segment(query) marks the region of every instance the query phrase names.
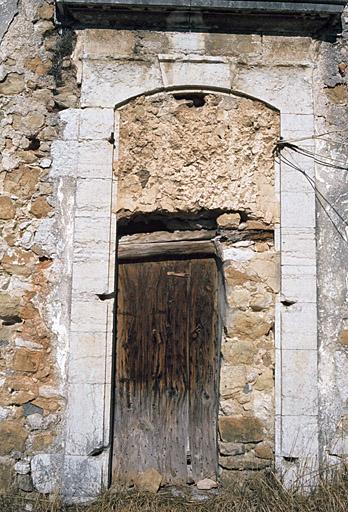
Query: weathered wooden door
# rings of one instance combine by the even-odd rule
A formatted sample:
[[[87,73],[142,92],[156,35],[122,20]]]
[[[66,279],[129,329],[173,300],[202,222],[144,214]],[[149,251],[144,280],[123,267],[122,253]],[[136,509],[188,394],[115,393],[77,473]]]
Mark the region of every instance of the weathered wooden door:
[[[217,452],[216,429],[218,396],[217,385],[218,355],[217,340],[218,336],[217,291],[218,276],[215,258],[188,259],[126,262],[119,263],[117,322],[116,373],[113,467],[114,479],[130,481],[146,469],[154,468],[162,474],[165,483],[187,483],[190,473],[195,481],[205,477],[215,477],[217,468]]]

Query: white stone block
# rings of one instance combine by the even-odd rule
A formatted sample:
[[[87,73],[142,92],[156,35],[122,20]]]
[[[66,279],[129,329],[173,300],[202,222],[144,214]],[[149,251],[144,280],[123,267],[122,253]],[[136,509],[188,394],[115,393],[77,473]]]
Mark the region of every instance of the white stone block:
[[[312,266],[316,266],[316,249],[315,232],[314,228],[306,228],[302,229],[298,228],[282,228],[281,233],[281,259],[283,265],[291,265]]]
[[[76,217],[85,217],[89,215],[91,219],[94,223],[96,217],[110,217],[111,201],[112,181],[103,179],[78,179],[76,189]]]
[[[282,413],[286,415],[315,415],[318,411],[318,383],[317,354],[317,350],[282,350],[282,385],[281,389],[282,397]]]
[[[80,113],[80,109],[75,109],[69,108],[71,109],[66,109],[59,112],[59,119],[63,122],[64,126],[60,137],[64,140],[68,140],[72,141],[74,140],[78,140],[79,136]]]
[[[114,427],[111,423],[111,419],[110,414],[111,414],[110,407],[106,406],[104,410],[104,433],[105,439],[109,439],[110,435],[110,430]],[[105,386],[105,404],[110,404],[111,402],[112,381],[113,380],[109,379],[110,384]]]
[[[282,403],[281,386],[282,372],[281,368],[282,368],[281,362],[282,356],[282,352],[279,348],[275,348],[275,370],[274,393],[274,409],[275,417],[282,412]],[[277,429],[278,425],[276,421],[275,428],[275,435],[279,435],[279,431]]]
[[[78,141],[65,141],[57,140],[52,142],[51,149],[52,162],[52,166],[49,172],[49,176],[54,178],[59,177],[71,176],[72,177],[76,176],[77,171],[78,153]]]
[[[91,140],[110,139],[113,131],[114,131],[114,109],[98,108],[87,108],[81,110],[80,140]]]
[[[281,125],[281,135],[285,140],[291,139],[295,139],[308,138],[305,140],[296,142],[296,144],[301,145],[306,142],[313,140],[307,137],[314,136],[314,118],[313,114],[304,114],[300,113],[296,114],[287,113],[283,113],[280,117]]]
[[[68,385],[68,402],[66,414],[66,454],[71,455],[87,455],[104,445],[104,388],[104,384],[74,384],[72,383]]]
[[[311,66],[312,68],[317,52],[315,42],[311,37],[293,37],[290,43],[289,36],[277,34],[269,35],[263,34],[262,37],[263,63],[268,66],[272,65],[282,67],[287,66],[297,67]]]
[[[92,261],[74,262],[73,268],[72,291],[74,298],[80,294],[87,294],[92,295],[104,293],[108,290],[108,259],[104,257],[104,258],[98,261]]]
[[[218,87],[231,89],[231,65],[226,59],[215,57],[196,57],[186,60],[176,60],[175,57],[167,56],[160,56],[160,64],[164,86],[177,86]]]
[[[104,478],[103,472],[104,466],[104,459],[103,455],[95,457],[77,456],[69,456],[65,457],[64,464],[64,470],[63,474],[64,478],[64,485],[62,491],[66,501],[70,503],[76,503],[84,501],[97,496],[102,492],[102,485]]]
[[[243,262],[248,261],[255,257],[255,253],[252,249],[241,247],[235,248],[237,247],[233,247],[231,248],[223,249],[222,254],[224,263],[226,261],[236,261]]]
[[[102,301],[93,295],[90,300],[83,301],[76,298],[72,303],[71,314],[71,330],[78,332],[87,332],[106,331],[107,319],[107,301]]]
[[[74,242],[79,246],[84,246],[88,247],[88,251],[93,243],[93,245],[105,244],[109,244],[110,234],[110,220],[107,218],[95,218],[92,223],[90,217],[79,217],[75,219],[74,232]]]
[[[29,473],[31,469],[30,462],[26,460],[20,460],[15,464],[14,468],[17,474],[24,475]]]
[[[31,472],[34,488],[39,492],[43,494],[59,494],[62,488],[63,474],[63,455],[57,454],[40,454],[34,456],[31,460]]]
[[[91,241],[83,244],[74,243],[73,257],[73,261],[77,263],[86,262],[103,262],[103,264],[107,266],[108,262],[111,257],[115,257],[115,251],[110,251],[110,244],[105,242],[99,242]]]
[[[95,178],[112,179],[112,174],[113,170],[112,166],[113,156],[113,146],[110,142],[104,141],[84,141],[79,144],[78,171],[77,177],[82,178],[89,178],[91,179]]]
[[[206,50],[205,46],[206,42],[205,38],[205,34],[201,33],[193,32],[170,32],[167,34],[168,42],[168,47],[172,50],[176,52],[180,52],[184,54],[189,53],[204,54],[205,50]]]
[[[100,60],[110,58],[118,59],[125,58],[134,57],[134,50],[137,43],[137,37],[136,33],[128,30],[102,29],[89,29],[85,30],[79,31],[78,36],[79,42],[81,41],[83,48],[83,58],[86,60]]]
[[[281,206],[281,224],[282,228],[314,228],[316,224],[315,207],[315,196],[314,192],[292,192],[288,191],[282,193]]]
[[[317,416],[299,415],[301,416],[291,415],[283,415],[281,424],[282,434],[282,446],[281,455],[284,457],[295,457],[304,460],[309,459],[309,462],[314,457],[318,455],[318,420]]]
[[[312,93],[312,70],[308,68],[283,67],[280,69],[276,67],[272,68],[258,67],[249,68],[249,67],[240,70],[233,84],[234,89],[241,91],[268,103],[280,110],[281,114],[285,113],[298,114],[313,114]]]
[[[313,197],[315,193],[313,187],[316,183],[312,181],[314,176],[314,167],[311,161],[307,161],[302,164],[299,162],[296,163],[301,170],[297,170],[292,168],[283,163],[282,162],[281,169],[281,187],[282,197],[285,192],[289,192],[304,193],[309,195]],[[296,157],[291,160],[294,162],[298,160]]]
[[[84,357],[80,357],[76,354],[75,358],[72,354],[69,361],[69,382],[72,384],[89,384],[93,385],[96,384],[105,385],[105,353],[101,353],[100,355],[87,355]],[[103,337],[106,337],[101,332],[99,342],[103,348],[105,344],[105,338],[103,344]],[[84,333],[80,333],[81,338]]]
[[[84,107],[105,107],[114,108],[118,104],[132,97],[143,93],[147,91],[157,90],[163,87],[162,77],[158,63],[138,61],[84,61],[83,66],[83,79],[81,91],[81,105]]]
[[[11,413],[11,409],[0,406],[0,421],[2,421],[6,419]],[[4,382],[3,378],[1,381],[2,385]]]
[[[277,397],[276,399],[275,406],[276,406],[274,422],[275,430],[274,435],[275,435],[274,439],[275,447],[274,445],[275,451],[275,465],[276,469],[278,469],[280,461],[281,453],[281,444],[282,438],[281,440],[282,435],[281,420],[282,420],[281,413],[281,409],[277,407]],[[278,405],[281,405],[280,401]]]
[[[281,300],[291,301],[304,303],[305,302],[310,302],[315,303],[317,299],[316,274],[316,266],[302,266],[282,265],[281,270]]]
[[[281,328],[281,346],[283,349],[302,350],[317,350],[317,305],[314,303],[296,303],[290,306],[281,306],[281,318],[280,322]]]
[[[71,360],[82,359],[90,357],[91,358],[96,358],[105,357],[106,347],[106,341],[107,333],[104,331],[90,333],[82,332],[76,332],[72,331],[70,339],[70,347],[69,351]]]

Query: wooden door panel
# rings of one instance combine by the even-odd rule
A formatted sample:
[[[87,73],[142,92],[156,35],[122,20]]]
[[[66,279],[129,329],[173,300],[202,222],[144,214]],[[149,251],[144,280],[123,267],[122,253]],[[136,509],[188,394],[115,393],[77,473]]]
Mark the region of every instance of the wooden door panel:
[[[166,483],[184,484],[188,478],[187,455],[188,444],[191,455],[193,475],[196,481],[207,476],[215,476],[217,467],[216,426],[217,389],[216,384],[217,360],[217,272],[215,260],[211,258],[155,261],[147,261],[119,264],[117,322],[113,470],[115,479],[129,481],[134,480],[139,473],[149,468],[155,468],[162,474]]]
[[[188,395],[187,340],[187,310],[188,292],[187,261],[161,261],[124,264],[119,265],[119,285],[118,318],[115,412],[114,471],[118,478],[130,480],[145,469],[154,468],[161,472],[168,482],[187,482],[186,449]],[[178,303],[184,306],[178,308]]]

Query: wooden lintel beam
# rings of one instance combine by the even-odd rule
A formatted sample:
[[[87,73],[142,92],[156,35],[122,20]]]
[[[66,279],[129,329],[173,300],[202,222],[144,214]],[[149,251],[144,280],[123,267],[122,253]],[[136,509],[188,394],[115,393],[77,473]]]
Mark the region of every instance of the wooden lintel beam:
[[[145,259],[150,257],[197,256],[213,256],[217,255],[217,251],[213,241],[201,240],[196,241],[189,241],[146,243],[137,244],[139,243],[119,244],[117,256],[118,261],[134,259]]]

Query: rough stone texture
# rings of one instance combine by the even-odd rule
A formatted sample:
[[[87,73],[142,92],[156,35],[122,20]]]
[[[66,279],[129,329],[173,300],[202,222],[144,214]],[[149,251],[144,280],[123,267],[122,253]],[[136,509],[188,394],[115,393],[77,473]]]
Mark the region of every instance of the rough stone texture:
[[[15,216],[15,209],[14,202],[8,197],[1,197],[0,200],[0,219],[5,220],[9,220],[14,218]]]
[[[8,29],[11,22],[18,11],[18,0],[0,0],[1,15],[0,26],[0,42]]]
[[[193,214],[210,211],[243,211],[270,224],[278,221],[278,210],[274,190],[274,171],[272,151],[279,132],[278,114],[260,102],[233,96],[204,95],[203,106],[195,106],[188,93],[187,99],[177,96],[161,94],[152,97],[140,97],[120,110],[120,142],[119,157],[115,165],[115,171],[118,181],[118,217],[157,211],[164,214],[186,212]]]
[[[13,466],[8,462],[1,462],[0,465],[0,495],[9,493],[14,484],[14,475]]]
[[[279,268],[278,257],[271,242],[264,242],[263,252],[259,252],[259,244],[250,241],[242,247],[239,242],[224,247],[223,254],[228,257],[223,266],[227,304],[224,334],[221,345],[222,363],[220,379],[221,409],[222,415],[219,419],[219,429],[222,442],[220,452],[223,456],[221,466],[225,469],[263,469],[264,465],[257,462],[258,454],[249,447],[253,444],[268,440],[270,447],[274,446],[274,331],[274,305],[276,294],[279,289]],[[228,459],[232,456],[238,457],[235,463]]]
[[[210,490],[214,488],[217,488],[218,486],[217,482],[211,479],[207,478],[197,482],[197,488],[200,490]]]
[[[347,336],[347,320],[348,316],[347,303],[347,280],[348,264],[346,256],[347,248],[347,232],[346,221],[342,220],[347,218],[347,187],[346,172],[335,168],[330,173],[326,166],[316,165],[316,174],[320,189],[331,206],[326,206],[327,214],[322,206],[317,209],[318,237],[318,268],[319,366],[319,400],[321,457],[323,466],[337,463],[348,454],[347,406],[348,402],[347,371],[348,367]],[[327,133],[326,137],[318,138],[315,142],[315,150],[335,165],[346,165],[347,159],[346,133],[348,120],[347,107],[347,89],[348,79],[346,67],[348,60],[348,48],[347,39],[340,39],[335,46],[322,42],[318,54],[318,65],[314,79],[315,88],[316,130],[318,134]],[[341,218],[332,210],[336,206]],[[330,211],[333,222],[329,220]]]
[[[23,452],[25,445],[26,440],[28,435],[20,421],[5,421],[0,423],[0,456],[6,455],[10,455],[14,451],[19,452]]]
[[[219,430],[222,441],[227,442],[257,443],[261,441],[264,436],[262,425],[259,419],[248,414],[244,415],[234,416],[222,416],[219,420]]]
[[[64,97],[71,95],[77,100],[74,70],[71,64],[71,52],[73,48],[73,34],[65,30],[60,35],[53,23],[54,9],[53,0],[24,0],[20,2],[0,0],[0,147],[1,151],[0,172],[0,231],[1,235],[0,254],[0,379],[1,383],[0,400],[0,456],[6,456],[6,466],[1,465],[0,488],[12,485],[26,492],[33,491],[30,469],[30,459],[36,452],[52,452],[60,446],[53,443],[61,431],[62,390],[60,376],[59,353],[56,349],[56,330],[60,322],[49,313],[54,306],[53,293],[56,280],[61,280],[61,248],[64,237],[54,238],[59,232],[53,227],[59,224],[59,212],[56,207],[58,187],[49,177],[51,162],[51,143],[58,135],[60,128],[55,96],[62,104]],[[57,390],[48,397],[44,392],[45,386]],[[14,463],[19,477],[14,479]]]

